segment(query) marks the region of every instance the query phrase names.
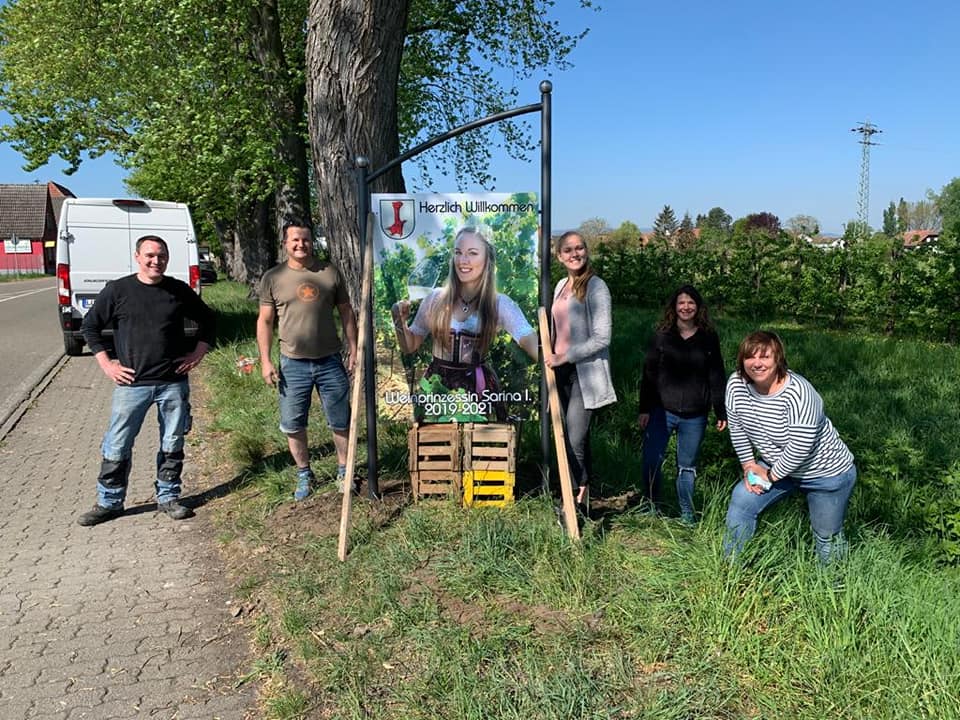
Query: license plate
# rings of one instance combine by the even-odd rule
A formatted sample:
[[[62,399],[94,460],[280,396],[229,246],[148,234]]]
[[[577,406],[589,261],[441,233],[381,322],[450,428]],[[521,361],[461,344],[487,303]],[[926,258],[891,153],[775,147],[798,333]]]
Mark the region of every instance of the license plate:
[[[81,298],[80,300],[82,308],[87,309],[93,307],[96,297],[92,298]]]

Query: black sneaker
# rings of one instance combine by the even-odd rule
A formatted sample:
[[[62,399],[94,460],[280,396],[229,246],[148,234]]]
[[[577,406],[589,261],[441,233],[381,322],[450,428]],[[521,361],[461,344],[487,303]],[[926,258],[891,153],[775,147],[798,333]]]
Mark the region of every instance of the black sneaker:
[[[590,518],[588,502],[575,503],[575,512],[582,528],[584,522],[588,521]]]
[[[181,520],[194,516],[193,510],[181,504],[176,500],[166,502],[158,503],[158,511],[164,513],[174,520]]]
[[[123,512],[123,506],[108,508],[103,507],[97,504],[89,511],[81,515],[78,519],[78,524],[82,526],[93,526],[110,520],[120,516]]]

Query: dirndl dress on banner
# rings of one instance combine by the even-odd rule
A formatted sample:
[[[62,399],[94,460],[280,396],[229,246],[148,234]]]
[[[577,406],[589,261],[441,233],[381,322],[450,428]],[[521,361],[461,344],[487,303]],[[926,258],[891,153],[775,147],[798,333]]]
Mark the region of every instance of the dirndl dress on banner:
[[[433,357],[425,372],[426,377],[437,375],[445,387],[451,390],[462,389],[481,398],[485,391],[499,394],[501,389],[499,377],[493,368],[488,365],[478,346],[480,327],[478,314],[474,311],[463,321],[451,319],[449,351],[445,349],[437,339],[433,338]],[[505,295],[497,293],[498,329],[505,331],[516,340],[525,337],[534,331],[515,302]],[[430,334],[428,321],[438,300],[441,290],[436,288],[421,304],[410,328],[411,332],[422,337]],[[494,413],[498,422],[507,421],[506,404],[500,401],[493,403]]]

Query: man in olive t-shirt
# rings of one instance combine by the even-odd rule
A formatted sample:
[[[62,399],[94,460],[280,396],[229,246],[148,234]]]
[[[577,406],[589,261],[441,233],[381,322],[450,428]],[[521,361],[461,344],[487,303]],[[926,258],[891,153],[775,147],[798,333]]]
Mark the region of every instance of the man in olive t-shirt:
[[[307,433],[307,421],[313,389],[317,389],[328,424],[332,432],[338,461],[338,488],[343,492],[350,417],[348,372],[353,372],[357,349],[357,324],[342,276],[337,268],[315,256],[311,229],[301,223],[290,223],[283,228],[283,241],[288,260],[272,268],[263,275],[260,288],[260,308],[257,324],[257,341],[263,378],[269,385],[279,385],[280,407],[280,429],[287,436],[289,449],[298,470],[298,481],[294,497],[303,501],[310,493],[315,477],[310,467]],[[280,357],[279,370],[273,365],[270,354],[275,318],[279,325]],[[338,336],[333,313],[335,307],[339,313],[348,348],[346,368],[341,357],[342,343]]]

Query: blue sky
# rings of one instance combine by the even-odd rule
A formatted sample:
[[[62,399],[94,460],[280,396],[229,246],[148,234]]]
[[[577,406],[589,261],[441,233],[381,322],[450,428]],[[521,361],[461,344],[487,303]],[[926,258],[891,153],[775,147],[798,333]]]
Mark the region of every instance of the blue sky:
[[[861,148],[850,128],[867,119],[883,130],[871,152],[870,223],[877,227],[890,200],[919,200],[960,174],[960,94],[956,89],[960,68],[960,3],[946,0],[920,0],[914,3],[809,1],[792,3],[759,0],[644,2],[640,0],[601,0],[601,12],[575,9],[573,0],[558,0],[554,14],[570,32],[586,26],[592,30],[571,57],[575,68],[549,76],[553,83],[553,229],[573,228],[589,217],[601,217],[614,227],[627,220],[648,228],[664,204],[693,216],[719,205],[736,218],[751,212],[772,211],[785,221],[800,212],[817,217],[824,232],[837,232],[856,215]],[[123,171],[105,157],[85,164],[73,177],[62,176],[63,162],[56,160],[30,174],[21,172],[22,159],[8,146],[0,146],[0,182],[58,181],[83,197],[124,195]],[[539,161],[501,160],[494,164],[497,191],[539,190]],[[524,81],[520,103],[537,102],[542,74]]]

